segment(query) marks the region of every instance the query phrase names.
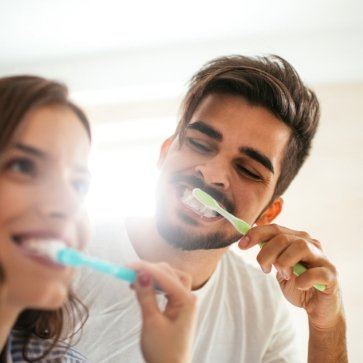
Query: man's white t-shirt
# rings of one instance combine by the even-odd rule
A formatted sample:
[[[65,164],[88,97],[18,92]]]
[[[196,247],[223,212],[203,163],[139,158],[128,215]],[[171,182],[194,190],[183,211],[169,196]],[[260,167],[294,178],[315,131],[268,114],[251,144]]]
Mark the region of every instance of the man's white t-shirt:
[[[228,251],[223,257],[208,282],[200,289],[194,292],[198,299],[198,317],[193,352],[193,363],[211,363],[300,362],[296,348],[295,331],[291,322],[286,302],[274,277],[268,276],[246,262],[233,251]],[[89,318],[82,330],[82,335],[77,347],[91,362],[97,363],[144,362],[140,348],[141,317],[136,297],[126,282],[89,270],[82,270],[74,287],[75,292],[89,308]],[[122,264],[139,260],[128,237],[125,225],[116,226],[100,232],[101,237],[97,235],[87,251],[93,255],[115,263]],[[161,306],[166,303],[163,295],[158,296]]]

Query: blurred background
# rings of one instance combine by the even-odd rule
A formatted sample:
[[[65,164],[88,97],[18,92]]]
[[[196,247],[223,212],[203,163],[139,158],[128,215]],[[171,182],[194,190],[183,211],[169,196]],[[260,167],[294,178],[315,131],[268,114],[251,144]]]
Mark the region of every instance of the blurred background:
[[[88,202],[93,223],[96,227],[111,221],[117,224],[124,215],[149,215],[153,213],[155,181],[158,175],[156,164],[161,142],[173,132],[178,116],[178,109],[189,79],[204,63],[215,57],[232,54],[259,55],[273,53],[282,56],[295,66],[302,78],[316,91],[322,106],[322,118],[311,156],[286,194],[284,211],[277,222],[292,228],[307,231],[322,242],[328,254],[339,269],[348,324],[348,343],[351,362],[363,362],[363,293],[360,278],[363,255],[363,151],[363,3],[358,0],[306,0],[302,2],[284,0],[238,1],[128,1],[105,0],[101,1],[0,0],[0,76],[25,73],[41,75],[65,82],[70,87],[72,98],[86,110],[92,122],[94,141],[91,163],[93,182]],[[307,326],[304,312],[292,309],[299,332],[301,351],[306,356]],[[244,254],[253,264],[257,249]]]

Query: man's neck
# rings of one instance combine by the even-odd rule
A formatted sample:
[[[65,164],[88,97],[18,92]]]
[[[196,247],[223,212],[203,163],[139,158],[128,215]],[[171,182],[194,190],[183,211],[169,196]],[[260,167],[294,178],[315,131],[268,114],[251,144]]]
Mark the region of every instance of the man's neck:
[[[192,276],[192,286],[193,290],[198,289],[206,283],[215,270],[219,261],[227,250],[227,248],[210,250],[200,250],[186,251],[178,249],[174,247],[161,237],[157,230],[155,220],[151,218],[147,219],[136,218],[126,220],[126,228],[131,242],[138,256],[142,259],[152,262],[167,262],[173,267],[188,273]]]

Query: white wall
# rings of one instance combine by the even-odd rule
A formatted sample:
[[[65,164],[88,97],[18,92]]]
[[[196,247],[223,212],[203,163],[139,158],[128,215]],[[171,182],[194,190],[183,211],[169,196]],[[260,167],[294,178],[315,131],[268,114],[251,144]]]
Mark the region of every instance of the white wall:
[[[363,82],[347,84],[335,84],[315,87],[322,105],[322,113],[321,124],[316,137],[311,155],[307,162],[286,194],[284,210],[278,222],[295,228],[307,231],[321,241],[327,254],[335,264],[339,271],[348,325],[348,344],[351,362],[362,362],[363,352],[362,344],[363,334],[363,293],[360,287],[360,270],[362,265],[363,251],[362,237],[363,229],[363,113],[362,105],[363,97]],[[296,313],[297,321],[302,322],[304,319],[300,313]]]

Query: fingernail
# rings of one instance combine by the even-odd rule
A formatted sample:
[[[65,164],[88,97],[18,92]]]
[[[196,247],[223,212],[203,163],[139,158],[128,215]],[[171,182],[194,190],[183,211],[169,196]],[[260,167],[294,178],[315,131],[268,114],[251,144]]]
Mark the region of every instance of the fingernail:
[[[284,280],[289,280],[290,278],[288,273],[284,271],[285,270],[278,265],[276,263],[274,266],[277,271],[281,276]]]
[[[281,271],[281,274],[284,280],[289,280],[289,276],[287,275],[285,271]]]
[[[133,283],[129,285],[129,288],[133,290],[135,289],[135,287],[134,283]]]
[[[143,271],[139,271],[138,274],[137,278],[139,283],[141,287],[148,287],[151,283],[151,276],[147,273]]]
[[[282,272],[285,280],[289,280],[290,278],[290,277],[289,273],[284,270]]]
[[[262,271],[267,274],[269,272],[267,268],[262,266],[261,267]]]
[[[244,248],[247,246],[250,240],[251,239],[247,236],[244,236],[244,237],[240,239],[239,243],[239,247]]]

